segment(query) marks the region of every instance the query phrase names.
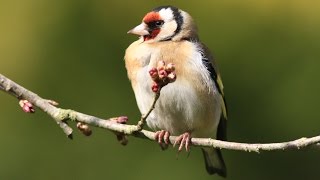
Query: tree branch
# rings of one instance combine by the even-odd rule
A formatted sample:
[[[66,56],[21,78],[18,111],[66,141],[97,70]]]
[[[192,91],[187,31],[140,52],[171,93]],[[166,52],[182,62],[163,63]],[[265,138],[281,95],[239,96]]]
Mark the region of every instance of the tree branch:
[[[88,124],[92,126],[98,127],[122,134],[134,136],[135,137],[147,139],[155,141],[155,133],[150,131],[144,130],[140,130],[139,126],[133,125],[120,124],[115,122],[110,119],[105,120],[100,118],[85,114],[69,109],[64,109],[58,108],[50,104],[50,101],[42,98],[36,94],[28,90],[0,74],[0,90],[1,90],[19,99],[26,99],[34,105],[51,116],[69,138],[72,138],[72,130],[66,122],[69,120],[80,122]],[[313,146],[320,147],[320,136],[314,136],[316,137],[306,138],[305,137],[295,140],[286,142],[276,143],[254,144],[243,143],[222,141],[208,138],[192,138],[190,143],[194,146],[209,147],[224,149],[244,151],[252,152],[269,151],[278,150],[297,149],[301,149],[307,147]],[[177,137],[171,135],[169,139],[171,144],[173,144]],[[146,118],[146,115],[141,117]]]

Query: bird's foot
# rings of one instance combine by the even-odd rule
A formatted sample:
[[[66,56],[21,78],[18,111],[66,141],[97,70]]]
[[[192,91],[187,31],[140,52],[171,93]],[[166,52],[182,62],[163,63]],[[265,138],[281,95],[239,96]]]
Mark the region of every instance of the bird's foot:
[[[164,142],[165,144],[169,144],[169,138],[170,134],[169,132],[164,130],[159,130],[161,131],[156,131],[155,134],[155,139],[159,142],[157,143],[162,144]]]
[[[177,137],[177,138],[173,145],[174,146],[178,144],[180,144],[178,150],[178,152],[181,152],[184,146],[185,148],[185,149],[188,153],[190,149],[190,145],[191,139],[190,134],[191,133],[187,132],[183,134]]]
[[[155,140],[158,141],[159,144],[162,150],[163,150],[167,149],[170,141],[169,138],[170,134],[169,132],[164,130],[159,130],[161,131],[156,131],[155,134]]]

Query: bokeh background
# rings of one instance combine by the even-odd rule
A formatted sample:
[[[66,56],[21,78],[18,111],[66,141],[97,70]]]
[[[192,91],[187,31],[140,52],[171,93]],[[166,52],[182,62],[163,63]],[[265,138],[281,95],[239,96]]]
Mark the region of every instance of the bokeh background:
[[[276,0],[262,1],[224,1],[146,0],[140,1],[60,0],[50,1],[32,0],[20,1],[16,0],[4,1],[0,2],[0,72],[43,97],[57,100],[63,108],[71,108],[89,114],[104,118],[126,115],[130,118],[130,123],[136,123],[140,116],[131,87],[126,75],[123,58],[126,47],[138,38],[125,33],[140,22],[144,14],[156,6],[170,4],[181,8],[192,14],[198,25],[201,39],[214,53],[218,61],[224,83],[229,109],[228,137],[230,141],[247,142],[278,142],[317,135],[320,131],[320,117],[319,113],[320,101],[320,2],[311,0],[280,1]],[[32,115],[23,113],[18,105],[18,101],[5,93],[0,92],[0,179],[156,179],[221,179],[220,177],[207,175],[200,150],[194,147],[189,157],[183,152],[177,157],[176,150],[161,151],[156,143],[130,137],[127,147],[120,146],[113,134],[105,130],[94,128],[94,134],[90,137],[85,137],[76,130],[74,140],[68,140],[57,125],[45,113],[38,111]],[[228,179],[319,179],[320,151],[315,149],[307,149],[299,151],[267,152],[259,154],[222,150],[228,167]]]

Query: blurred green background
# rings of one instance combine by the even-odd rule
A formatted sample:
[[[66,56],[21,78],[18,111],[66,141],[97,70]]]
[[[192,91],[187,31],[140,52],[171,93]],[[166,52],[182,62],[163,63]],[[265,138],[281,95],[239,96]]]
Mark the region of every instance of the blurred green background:
[[[136,123],[140,116],[131,87],[126,75],[123,58],[126,47],[138,37],[125,34],[131,28],[140,23],[143,15],[156,6],[171,4],[189,12],[197,22],[201,39],[209,46],[217,58],[224,82],[229,111],[228,137],[230,141],[247,142],[277,142],[290,140],[305,136],[309,137],[320,133],[319,121],[320,93],[320,2],[311,0],[299,1],[280,1],[276,0],[262,1],[222,1],[218,0],[196,1],[151,0],[135,1],[68,0],[45,1],[37,0],[20,1],[16,0],[4,1],[0,1],[0,72],[43,97],[57,100],[63,108],[70,108],[104,118],[126,115],[130,118],[130,123]],[[0,179],[156,179],[221,179],[220,177],[207,175],[200,150],[194,147],[188,159],[186,153],[181,153],[177,159],[176,151],[171,148],[167,151],[162,152],[156,143],[130,137],[128,146],[124,147],[119,144],[113,134],[107,131],[95,128],[92,136],[88,138],[76,131],[72,141],[67,139],[52,119],[42,112],[38,111],[33,115],[26,114],[19,108],[17,100],[1,91],[0,96]],[[301,151],[267,152],[259,154],[224,150],[223,154],[228,167],[228,179],[319,179],[320,150],[306,149]]]

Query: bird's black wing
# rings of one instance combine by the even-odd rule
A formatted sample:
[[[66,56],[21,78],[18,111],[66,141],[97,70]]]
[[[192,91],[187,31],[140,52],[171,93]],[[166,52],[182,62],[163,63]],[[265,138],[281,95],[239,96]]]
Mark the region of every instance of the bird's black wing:
[[[227,140],[226,130],[227,126],[227,110],[226,101],[224,96],[223,87],[222,81],[218,70],[216,65],[215,62],[214,58],[207,47],[203,44],[200,45],[200,46],[202,53],[202,60],[204,64],[209,72],[212,79],[219,92],[222,104],[221,105],[222,113],[218,127],[217,134],[217,139],[222,140]]]

